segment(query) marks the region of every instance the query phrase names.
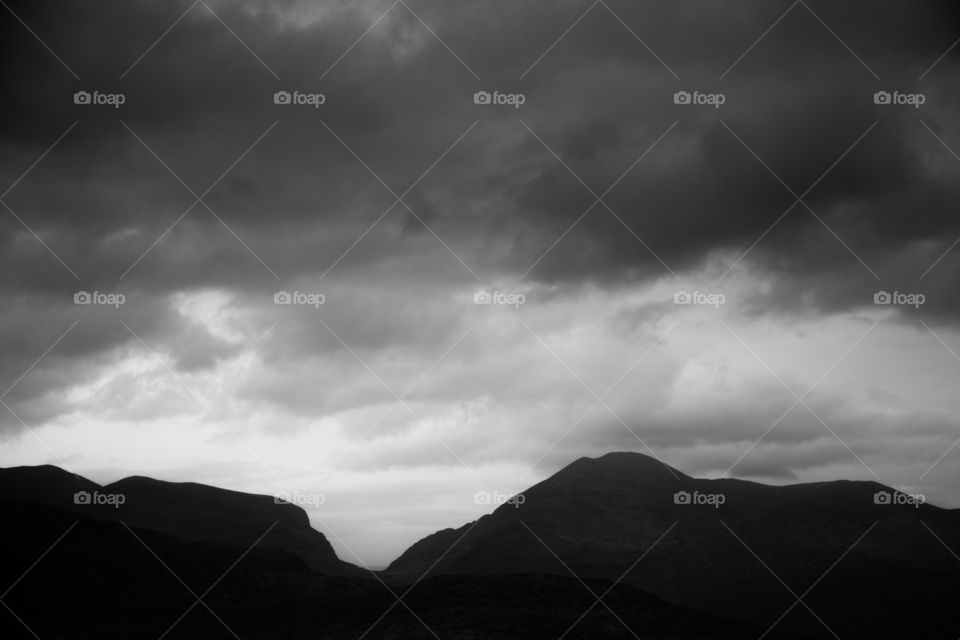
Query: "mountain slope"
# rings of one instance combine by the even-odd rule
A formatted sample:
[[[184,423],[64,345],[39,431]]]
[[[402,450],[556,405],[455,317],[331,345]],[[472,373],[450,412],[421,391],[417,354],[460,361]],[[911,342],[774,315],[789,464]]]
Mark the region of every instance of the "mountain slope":
[[[184,541],[207,541],[245,548],[250,547],[262,536],[258,548],[283,550],[299,557],[312,570],[331,575],[357,576],[367,574],[362,569],[339,559],[323,534],[311,528],[307,514],[300,507],[286,503],[277,504],[272,496],[249,494],[193,483],[171,483],[143,477],[132,477],[104,486],[52,466],[0,468],[0,501],[48,505],[100,520],[122,521],[130,525],[163,533]],[[90,496],[90,503],[74,499],[78,491]],[[97,503],[97,498],[120,503]],[[117,500],[110,496],[123,496]]]
[[[0,502],[20,502],[51,505],[66,508],[74,504],[74,494],[81,491],[92,492],[101,489],[100,485],[83,477],[50,465],[0,468]]]
[[[432,639],[457,640],[508,638],[515,640],[617,638],[655,640],[735,640],[759,636],[763,630],[671,604],[635,588],[593,580],[582,583],[573,577],[549,575],[444,576],[424,580],[408,593],[396,589],[396,595],[375,579],[326,576],[311,571],[293,554],[258,545],[247,554],[244,547],[208,542],[188,542],[162,533],[51,506],[24,502],[0,502],[5,518],[16,525],[5,529],[0,583],[8,586],[0,619],[0,637],[9,640],[45,638],[86,638],[100,640],[144,639],[303,640],[319,638],[354,640]],[[803,640],[776,631],[768,636],[771,640]],[[598,605],[592,593],[604,593],[604,605]],[[403,594],[403,607],[396,599]]]
[[[960,576],[960,562],[931,535],[932,530],[952,549],[960,549],[960,513],[931,506],[874,504],[875,493],[892,490],[876,483],[840,481],[778,487],[737,480],[705,480],[693,478],[641,454],[615,453],[596,459],[582,458],[525,492],[523,505],[506,504],[471,524],[438,532],[416,543],[387,568],[386,575],[411,582],[436,563],[428,575],[465,574],[552,573],[568,576],[568,567],[582,577],[622,580],[666,599],[715,614],[819,636],[863,637],[866,632],[916,632],[917,620],[922,620],[932,637],[956,637],[960,622],[949,604]],[[675,493],[689,494],[691,504],[676,504]],[[794,598],[814,587],[804,599],[816,616]],[[891,616],[891,603],[911,613]]]
[[[363,575],[364,571],[353,565],[338,559],[332,547],[323,534],[311,528],[306,512],[299,507],[288,503],[277,504],[272,496],[248,494],[194,483],[171,483],[144,477],[130,477],[105,486],[103,492],[124,494],[126,501],[109,516],[140,527],[156,530],[186,541],[212,540],[242,546],[251,546],[261,535],[266,534],[260,544],[265,548],[283,549],[303,559],[311,569],[330,575]]]

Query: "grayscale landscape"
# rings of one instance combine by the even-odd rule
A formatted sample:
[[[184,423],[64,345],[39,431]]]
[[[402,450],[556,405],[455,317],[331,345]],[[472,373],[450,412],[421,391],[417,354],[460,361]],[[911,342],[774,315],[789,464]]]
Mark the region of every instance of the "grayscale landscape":
[[[946,0],[747,0],[731,3],[678,0],[0,0],[0,505],[4,536],[0,581],[0,639],[302,639],[563,640],[568,638],[853,640],[892,637],[956,640],[960,634],[960,117],[960,5]]]

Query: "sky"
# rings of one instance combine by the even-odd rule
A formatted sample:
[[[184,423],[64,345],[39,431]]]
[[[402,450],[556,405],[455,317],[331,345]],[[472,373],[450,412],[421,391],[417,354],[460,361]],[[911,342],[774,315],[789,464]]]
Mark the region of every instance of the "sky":
[[[382,567],[423,535],[467,522],[580,457],[619,451],[645,452],[693,476],[740,478],[778,484],[839,479],[871,480],[924,495],[935,504],[960,508],[960,297],[960,135],[958,74],[960,10],[951,3],[756,1],[736,3],[555,0],[309,2],[252,0],[0,2],[0,306],[0,466],[55,464],[100,482],[141,475],[291,497],[348,562]]]

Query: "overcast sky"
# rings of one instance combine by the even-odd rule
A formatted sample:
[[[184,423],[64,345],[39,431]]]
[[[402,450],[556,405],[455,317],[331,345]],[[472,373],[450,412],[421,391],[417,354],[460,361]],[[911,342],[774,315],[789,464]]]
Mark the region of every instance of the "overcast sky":
[[[344,560],[383,566],[423,534],[469,521],[489,510],[473,494],[518,492],[579,457],[626,449],[653,455],[689,474],[783,483],[842,478],[876,480],[960,508],[960,296],[960,89],[960,10],[952,3],[765,1],[730,3],[612,0],[354,1],[4,1],[0,10],[0,306],[0,466],[53,463],[104,483],[135,474],[299,497]],[[277,292],[296,293],[291,304],[275,304]]]

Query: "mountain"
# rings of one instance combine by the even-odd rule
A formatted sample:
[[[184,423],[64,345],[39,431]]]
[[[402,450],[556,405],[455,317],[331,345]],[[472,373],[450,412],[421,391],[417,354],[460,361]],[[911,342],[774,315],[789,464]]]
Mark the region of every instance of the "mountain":
[[[960,620],[952,604],[960,578],[960,563],[949,549],[960,550],[960,512],[923,504],[876,504],[875,495],[889,496],[891,503],[908,501],[905,495],[877,483],[842,481],[776,487],[732,479],[710,480],[692,478],[650,457],[634,453],[612,453],[596,459],[582,458],[523,493],[524,499],[503,505],[471,524],[438,532],[415,543],[386,569],[385,575],[400,582],[441,575],[570,574],[567,567],[582,578],[618,580],[684,606],[717,615],[816,637],[873,637],[891,633],[908,635],[924,629],[923,637],[957,638]]]
[[[118,522],[99,520],[39,504],[4,504],[5,515],[24,526],[15,527],[5,536],[8,550],[0,569],[0,581],[14,587],[3,598],[11,613],[0,608],[0,636],[6,640],[61,638],[116,640],[198,639],[209,640],[305,640],[319,638],[334,640],[437,640],[471,640],[481,638],[539,639],[552,638],[588,639],[597,638],[660,640],[735,640],[759,636],[762,630],[670,604],[633,587],[618,585],[604,599],[614,614],[598,604],[585,586],[602,594],[610,584],[552,575],[496,576],[442,576],[421,582],[397,604],[396,595],[375,579],[334,577],[312,573],[292,555],[258,547],[234,564],[244,549],[186,542],[145,529],[133,528],[137,539]],[[773,634],[774,640],[800,640],[791,636]]]
[[[956,639],[960,626],[955,604],[960,562],[947,547],[960,550],[960,512],[908,501],[880,483],[840,481],[776,487],[746,481],[697,479],[640,454],[618,453],[575,462],[474,523],[436,533],[414,544],[382,573],[367,572],[339,560],[323,535],[310,528],[305,511],[270,498],[202,485],[133,477],[103,486],[52,466],[0,469],[0,511],[4,517],[0,638],[134,638],[353,639],[431,638],[460,639],[624,638],[712,640],[750,638],[798,640],[904,637]]]
[[[92,492],[101,489],[100,485],[83,477],[51,465],[0,468],[0,502],[21,502],[43,504],[65,508],[70,508],[74,503],[74,494],[81,491]]]
[[[0,501],[32,503],[60,508],[100,520],[122,521],[130,525],[163,533],[183,541],[219,543],[247,548],[254,544],[262,534],[266,534],[257,547],[282,550],[297,556],[311,569],[328,575],[365,576],[366,571],[339,559],[323,534],[311,528],[306,511],[289,503],[277,503],[272,496],[248,494],[194,483],[171,483],[144,477],[131,477],[103,486],[58,468],[47,466],[0,469]]]
[[[124,479],[105,486],[103,492],[125,495],[124,504],[107,512],[110,517],[189,541],[211,540],[242,546],[249,546],[270,529],[260,544],[264,547],[285,550],[304,560],[311,569],[329,575],[364,575],[365,571],[338,558],[325,536],[311,527],[307,514],[301,507],[287,503],[277,504],[272,496],[248,494],[194,483],[172,483],[138,476]]]
[[[647,640],[734,640],[761,635],[762,629],[669,602],[629,585],[548,573],[515,575],[441,575],[411,585],[356,571],[330,571],[342,567],[320,534],[309,529],[305,513],[292,505],[274,504],[273,499],[189,483],[169,483],[137,476],[104,486],[53,467],[0,468],[0,510],[4,520],[0,584],[5,585],[0,613],[0,637],[5,639],[68,638],[107,640],[200,638],[294,640],[322,637],[339,640],[413,638],[454,640],[572,638],[643,638]],[[767,637],[779,640],[803,640],[798,636],[777,631]],[[259,544],[249,547],[272,523],[278,523]],[[605,594],[601,605],[592,593]]]

